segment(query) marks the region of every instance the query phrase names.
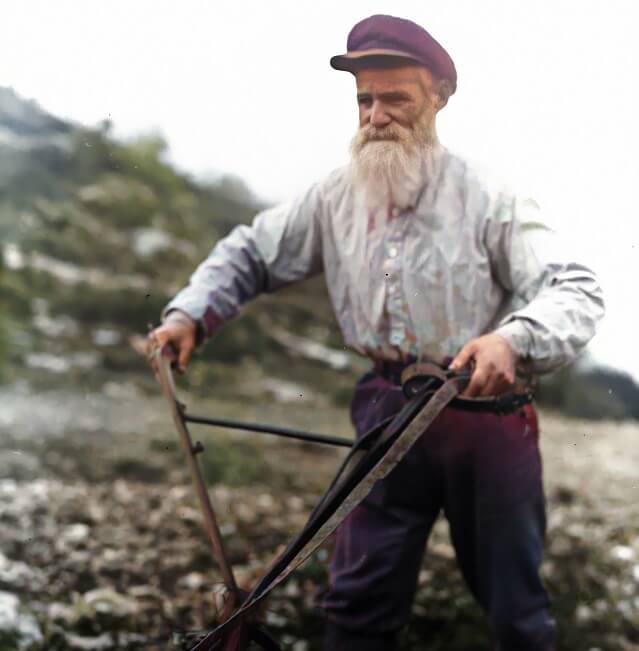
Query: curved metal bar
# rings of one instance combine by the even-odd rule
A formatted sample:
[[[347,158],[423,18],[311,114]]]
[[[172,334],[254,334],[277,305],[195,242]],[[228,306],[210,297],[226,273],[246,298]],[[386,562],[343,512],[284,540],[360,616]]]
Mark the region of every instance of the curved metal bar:
[[[203,517],[205,531],[213,552],[214,557],[220,569],[225,585],[235,598],[240,593],[230,564],[224,548],[221,535],[210,498],[203,479],[200,468],[195,456],[196,452],[191,439],[185,420],[182,406],[177,399],[170,363],[163,355],[160,347],[154,347],[150,352],[150,360],[154,368],[163,393],[170,405],[172,416],[186,456],[191,476],[198,499]],[[229,616],[235,604],[229,604],[225,611]],[[235,601],[234,597],[229,601]]]

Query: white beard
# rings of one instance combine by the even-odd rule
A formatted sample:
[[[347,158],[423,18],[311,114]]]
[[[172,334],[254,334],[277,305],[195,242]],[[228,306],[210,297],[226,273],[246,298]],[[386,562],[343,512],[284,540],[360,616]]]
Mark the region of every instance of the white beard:
[[[368,209],[373,210],[393,206],[402,209],[413,205],[416,198],[424,183],[427,164],[437,140],[431,123],[418,123],[412,130],[395,125],[380,129],[376,129],[368,125],[359,129],[352,141],[350,170],[351,180],[357,194],[362,196]]]

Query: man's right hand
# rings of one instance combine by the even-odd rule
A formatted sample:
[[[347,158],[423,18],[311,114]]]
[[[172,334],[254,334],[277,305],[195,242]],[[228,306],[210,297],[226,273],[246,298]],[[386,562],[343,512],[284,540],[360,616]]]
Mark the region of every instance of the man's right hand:
[[[172,357],[172,365],[181,375],[185,372],[196,344],[197,322],[184,312],[177,310],[172,310],[166,317],[161,325],[153,330],[149,335],[149,343],[158,345],[163,352],[167,352]]]

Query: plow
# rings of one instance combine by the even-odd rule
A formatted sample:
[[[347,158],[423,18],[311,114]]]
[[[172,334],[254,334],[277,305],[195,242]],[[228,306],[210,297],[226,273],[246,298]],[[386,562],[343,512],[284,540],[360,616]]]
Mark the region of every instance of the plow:
[[[223,606],[218,614],[217,627],[200,635],[188,651],[247,651],[251,649],[277,651],[282,648],[260,620],[257,607],[320,547],[370,492],[375,484],[393,470],[416,441],[427,432],[430,425],[450,402],[455,401],[469,381],[470,372],[454,373],[431,363],[416,363],[407,367],[402,376],[402,388],[407,399],[403,408],[393,417],[387,419],[355,440],[276,426],[192,415],[178,398],[169,353],[146,341],[144,351],[153,369],[171,414],[186,460],[201,513],[205,534],[224,586]],[[305,441],[317,444],[345,447],[349,450],[328,487],[316,504],[303,528],[270,564],[260,579],[247,591],[239,587],[225,548],[214,506],[211,501],[198,461],[205,447],[199,442],[194,443],[189,430],[189,424],[235,429]]]

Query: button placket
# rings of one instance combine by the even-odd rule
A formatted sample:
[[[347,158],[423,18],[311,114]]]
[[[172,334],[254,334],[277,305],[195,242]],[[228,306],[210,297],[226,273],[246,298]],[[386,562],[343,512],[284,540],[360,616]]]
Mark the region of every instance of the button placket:
[[[403,220],[394,219],[387,224],[390,233],[386,245],[386,252],[384,265],[386,270],[385,279],[387,287],[387,312],[389,316],[389,340],[392,345],[399,346],[404,342],[406,336],[405,321],[406,315],[403,314],[403,290],[401,282],[401,259],[403,250],[404,236]],[[392,214],[396,218],[399,214],[398,208],[394,208]]]

